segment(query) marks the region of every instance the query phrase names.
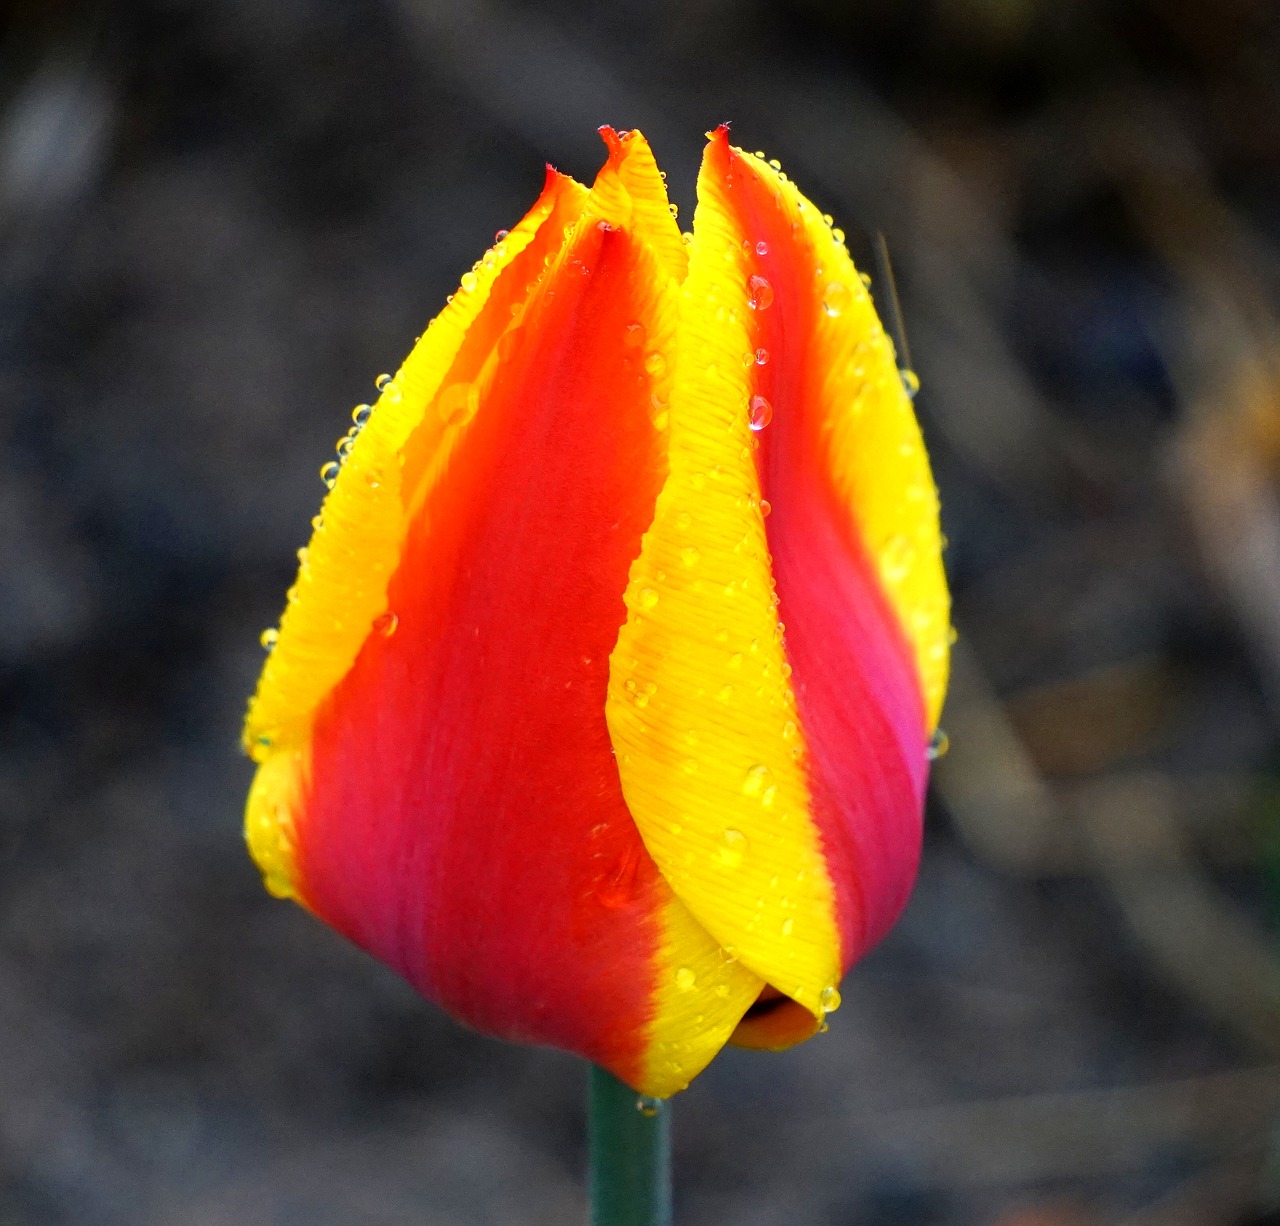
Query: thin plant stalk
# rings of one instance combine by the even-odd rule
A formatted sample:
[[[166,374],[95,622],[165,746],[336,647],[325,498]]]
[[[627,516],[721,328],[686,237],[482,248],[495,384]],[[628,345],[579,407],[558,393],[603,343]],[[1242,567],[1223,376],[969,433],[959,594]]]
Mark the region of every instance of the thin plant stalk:
[[[593,1066],[590,1073],[588,1134],[589,1138],[589,1192],[591,1209],[590,1226],[671,1226],[670,1106],[658,1100],[645,1099],[604,1070]]]

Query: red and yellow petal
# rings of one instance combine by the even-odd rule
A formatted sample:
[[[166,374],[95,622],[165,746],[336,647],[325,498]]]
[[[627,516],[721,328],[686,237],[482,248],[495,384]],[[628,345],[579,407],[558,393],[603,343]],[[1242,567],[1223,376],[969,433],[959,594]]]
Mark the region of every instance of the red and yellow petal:
[[[927,743],[945,683],[948,600],[941,570],[936,497],[913,415],[887,344],[852,262],[810,203],[764,164],[730,148],[722,131],[714,135],[702,168],[688,279],[684,282],[671,404],[670,472],[628,589],[628,617],[610,667],[609,721],[628,805],[656,863],[698,921],[786,1000],[764,993],[734,1037],[744,1045],[778,1047],[808,1036],[837,1002],[840,974],[883,933],[904,902],[918,858]]]
[[[667,1095],[687,1083],[719,1050],[762,984],[692,920],[654,865],[625,806],[604,715],[610,655],[626,613],[622,594],[666,473],[665,423],[678,287],[669,273],[672,220],[620,195],[619,184],[643,182],[643,141],[614,141],[603,190],[588,197],[558,177],[502,265],[463,290],[484,300],[428,365],[413,355],[397,377],[401,399],[378,406],[325,503],[321,533],[339,533],[354,552],[358,514],[379,509],[358,594],[331,563],[319,569],[318,539],[284,621],[273,662],[250,711],[247,735],[260,762],[246,817],[249,842],[273,892],[293,896],[461,1019],[491,1034],[578,1051],[647,1093]],[[322,666],[315,678],[294,675],[313,660]],[[438,320],[419,347],[443,331]]]
[[[817,822],[836,889],[845,968],[885,935],[905,904],[918,863],[928,746],[945,694],[950,645],[949,596],[943,569],[937,495],[921,435],[892,347],[842,240],[799,190],[765,162],[730,147],[722,130],[708,149],[728,214],[750,253],[744,271],[767,282],[774,301],[749,312],[753,346],[768,359],[752,366],[752,394],[769,404],[773,421],[759,433],[758,465],[763,496],[773,508],[766,525],[797,694]]]

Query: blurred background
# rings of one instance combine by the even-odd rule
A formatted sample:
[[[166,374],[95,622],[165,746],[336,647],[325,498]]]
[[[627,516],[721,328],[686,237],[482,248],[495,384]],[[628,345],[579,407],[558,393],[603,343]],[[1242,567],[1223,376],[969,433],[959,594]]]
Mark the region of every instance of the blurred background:
[[[1263,0],[789,0],[565,0],[533,6],[506,0],[8,0],[0,3],[0,1222],[5,1226],[567,1224],[583,1220],[583,1074],[573,1059],[475,1038],[298,910],[265,895],[238,831],[250,767],[236,749],[240,716],[322,490],[315,473],[380,371],[393,369],[473,258],[535,198],[547,160],[588,181],[603,158],[597,124],[644,128],[688,224],[703,130],[731,118],[737,142],[773,155],[867,255],[873,230],[889,235],[942,498],[960,636],[920,884],[902,924],[851,976],[831,1033],[781,1058],[728,1052],[675,1105],[677,1208],[681,1226],[1002,1224],[1006,1226],[1262,1226],[1280,1210],[1280,14]]]

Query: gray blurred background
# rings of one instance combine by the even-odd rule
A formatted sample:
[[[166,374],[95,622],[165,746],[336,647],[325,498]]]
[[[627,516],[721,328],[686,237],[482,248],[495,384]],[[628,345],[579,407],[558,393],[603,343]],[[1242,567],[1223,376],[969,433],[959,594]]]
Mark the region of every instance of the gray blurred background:
[[[867,253],[869,230],[889,234],[942,495],[960,638],[919,888],[899,928],[851,977],[830,1033],[783,1057],[727,1052],[675,1105],[678,1222],[685,1226],[1002,1224],[1006,1226],[1262,1226],[1280,1211],[1280,501],[1280,19],[1259,0],[865,0],[624,0],[519,6],[511,0],[8,0],[0,15],[0,1225],[570,1224],[583,1218],[583,1071],[570,1057],[500,1045],[466,1033],[340,939],[262,891],[238,832],[250,767],[236,752],[242,709],[322,490],[315,474],[380,371],[393,369],[472,259],[535,198],[546,159],[588,181],[602,159],[598,123],[646,130],[688,224],[702,131],[729,118],[739,143],[768,151]]]

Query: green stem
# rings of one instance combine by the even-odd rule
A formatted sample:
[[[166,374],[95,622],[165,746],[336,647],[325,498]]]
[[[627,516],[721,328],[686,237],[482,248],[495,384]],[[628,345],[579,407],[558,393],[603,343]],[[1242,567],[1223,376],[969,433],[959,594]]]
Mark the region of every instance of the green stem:
[[[592,1226],[671,1226],[670,1106],[657,1100],[638,1099],[636,1092],[600,1068],[592,1066],[590,1073],[589,1110],[589,1184]]]

